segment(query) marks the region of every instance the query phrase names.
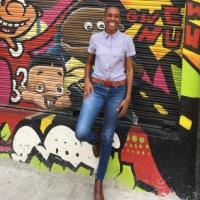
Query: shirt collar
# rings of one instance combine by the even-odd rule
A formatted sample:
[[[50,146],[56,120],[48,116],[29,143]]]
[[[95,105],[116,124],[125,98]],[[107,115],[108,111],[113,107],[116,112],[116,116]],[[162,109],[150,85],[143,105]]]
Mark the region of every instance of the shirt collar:
[[[117,36],[120,32],[119,29],[114,33],[115,34],[110,35],[104,30],[103,32],[106,39],[111,36],[113,38]]]

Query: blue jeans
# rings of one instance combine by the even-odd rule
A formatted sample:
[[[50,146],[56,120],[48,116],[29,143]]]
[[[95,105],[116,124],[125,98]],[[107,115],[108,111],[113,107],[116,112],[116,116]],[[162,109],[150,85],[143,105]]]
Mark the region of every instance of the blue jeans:
[[[90,93],[84,100],[79,117],[76,128],[76,137],[81,141],[85,141],[91,144],[95,144],[98,142],[96,136],[94,132],[92,132],[92,127],[96,118],[103,107],[104,107],[104,121],[100,137],[101,150],[100,155],[99,162],[97,170],[96,179],[103,180],[106,172],[109,159],[111,153],[112,147],[113,138],[117,123],[118,119],[117,115],[118,113],[117,109],[122,101],[125,97],[126,93],[126,86],[112,87],[106,87],[101,84],[97,83],[93,84],[94,92]]]

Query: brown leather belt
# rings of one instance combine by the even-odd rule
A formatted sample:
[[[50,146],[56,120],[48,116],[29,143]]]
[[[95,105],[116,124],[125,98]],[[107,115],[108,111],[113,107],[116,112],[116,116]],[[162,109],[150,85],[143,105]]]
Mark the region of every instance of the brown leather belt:
[[[122,86],[126,85],[126,79],[119,81],[115,81],[105,80],[101,80],[94,77],[92,77],[92,82],[95,83],[100,83],[106,87],[115,87]]]

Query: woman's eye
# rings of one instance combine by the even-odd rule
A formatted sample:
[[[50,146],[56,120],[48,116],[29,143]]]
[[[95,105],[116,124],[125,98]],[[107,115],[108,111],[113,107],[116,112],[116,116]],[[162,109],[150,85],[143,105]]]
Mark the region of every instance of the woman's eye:
[[[36,85],[36,91],[40,93],[44,92],[44,88],[43,84],[40,83]]]
[[[92,31],[93,27],[92,23],[90,22],[85,22],[84,25],[84,29],[87,31]]]
[[[103,21],[98,21],[97,24],[97,28],[101,30],[104,30],[105,29],[105,25]]]
[[[62,94],[63,94],[64,90],[64,88],[60,86],[58,86],[56,90],[57,90],[57,93]]]

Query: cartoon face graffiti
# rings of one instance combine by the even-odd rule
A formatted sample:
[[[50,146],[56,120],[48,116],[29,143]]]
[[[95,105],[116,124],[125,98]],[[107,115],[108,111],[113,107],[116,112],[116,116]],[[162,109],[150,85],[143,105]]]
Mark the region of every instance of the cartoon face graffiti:
[[[62,39],[62,45],[65,49],[68,52],[75,57],[84,62],[86,60],[87,56],[87,50],[90,38],[93,33],[98,32],[104,30],[104,22],[102,21],[104,14],[104,8],[96,8],[84,7],[78,9],[71,13],[71,15],[67,17],[67,18],[63,24],[61,29]]]
[[[57,108],[69,107],[71,105],[69,97],[69,92],[64,90],[64,75],[63,68],[59,67],[43,66],[35,66],[30,69],[27,90],[22,91],[22,99],[26,101],[32,102],[38,106],[42,108],[50,109]]]
[[[18,37],[27,31],[34,23],[36,19],[37,15],[40,15],[40,12],[36,13],[36,11],[34,7],[30,4],[25,3],[25,1],[23,0],[14,1],[10,0],[4,0],[0,1],[0,38],[3,38],[8,44],[14,48],[12,41],[12,38],[14,38]]]
[[[39,18],[42,14],[42,9],[46,9],[44,5],[38,6],[38,5],[42,4],[36,1],[38,0],[29,1],[23,0],[14,0],[16,1],[10,0],[0,0],[0,38],[4,39],[10,47],[15,48],[15,43],[14,45],[13,39],[21,36],[27,32],[33,26],[38,16]],[[50,1],[46,7],[50,7],[54,5],[56,2],[55,0],[54,1],[50,0]],[[41,3],[46,4],[44,1]],[[36,8],[36,7],[41,9],[41,10],[37,9]]]

